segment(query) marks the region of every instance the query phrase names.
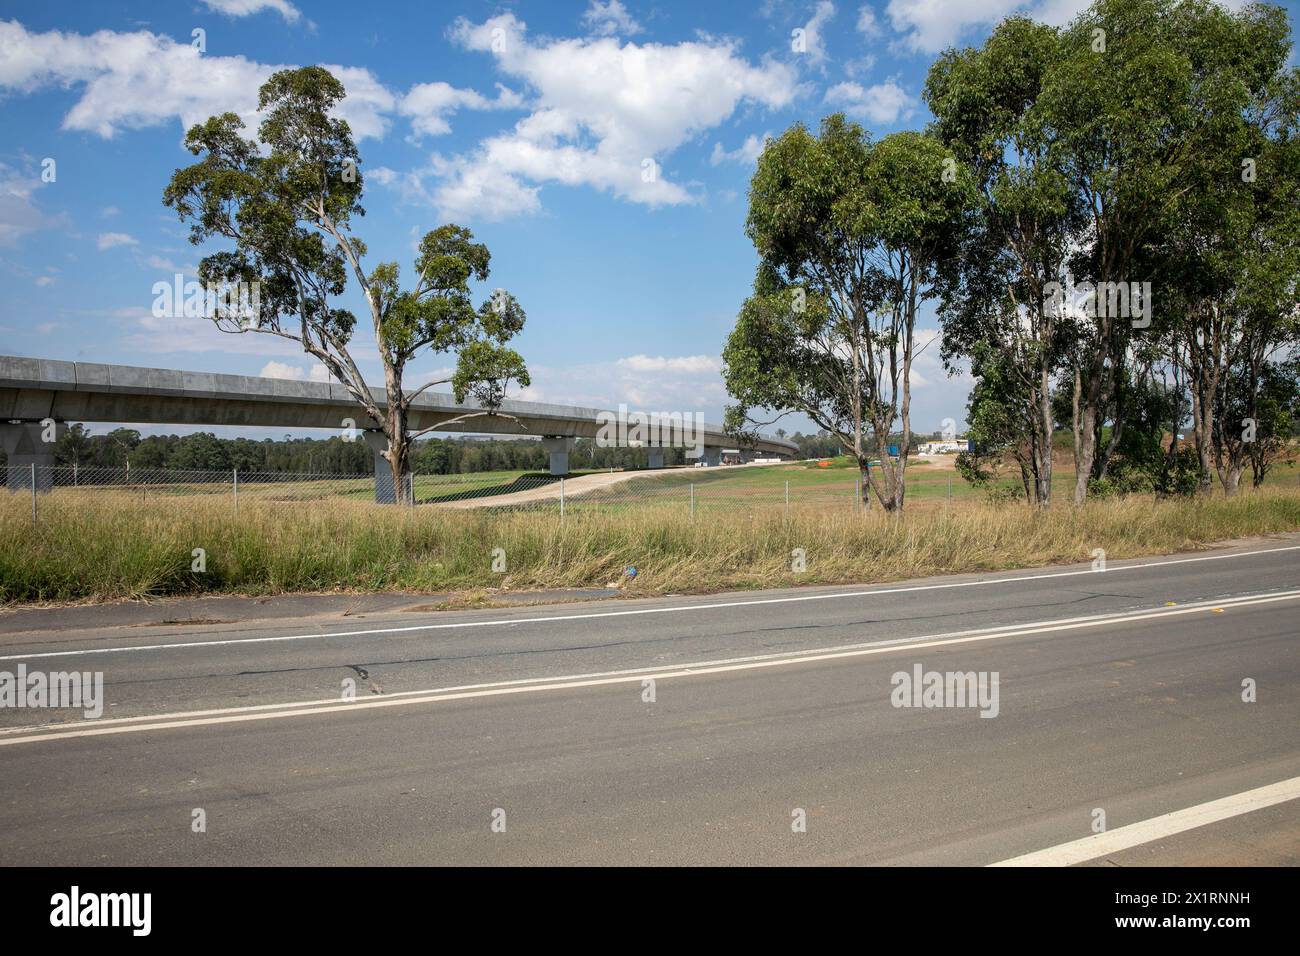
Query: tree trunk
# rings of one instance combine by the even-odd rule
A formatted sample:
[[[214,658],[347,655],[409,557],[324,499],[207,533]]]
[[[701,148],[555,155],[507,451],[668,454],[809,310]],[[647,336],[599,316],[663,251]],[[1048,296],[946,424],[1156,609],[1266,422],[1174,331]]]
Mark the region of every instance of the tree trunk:
[[[402,370],[385,362],[386,389],[388,405],[384,430],[389,444],[387,456],[391,468],[395,503],[399,505],[413,505],[413,490],[410,478],[410,438],[408,434],[408,416],[403,404],[403,394],[401,380]]]
[[[1040,377],[1037,415],[1035,425],[1036,437],[1035,462],[1037,497],[1036,504],[1042,509],[1050,509],[1052,489],[1053,461],[1053,418],[1051,402],[1051,374],[1049,363],[1044,359],[1040,359]]]
[[[1099,404],[1099,383],[1094,374],[1084,386],[1082,400],[1079,395],[1079,385],[1076,377],[1076,432],[1075,436],[1076,458],[1076,483],[1073,500],[1075,504],[1082,504],[1086,498],[1096,454],[1096,438]]]
[[[1240,463],[1233,463],[1221,473],[1221,481],[1224,487],[1226,497],[1234,497],[1239,493],[1240,487],[1240,480],[1244,469]]]

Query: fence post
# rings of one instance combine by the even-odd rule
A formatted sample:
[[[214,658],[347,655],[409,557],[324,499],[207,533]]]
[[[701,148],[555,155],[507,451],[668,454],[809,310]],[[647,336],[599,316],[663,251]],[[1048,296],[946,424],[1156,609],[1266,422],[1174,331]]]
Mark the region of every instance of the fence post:
[[[31,501],[32,519],[33,529],[37,524],[37,508],[36,485],[37,478],[36,471],[36,466],[33,462],[31,465]]]
[[[237,467],[233,469],[233,481],[234,499],[235,513],[238,514],[239,505],[238,496],[238,470]]]
[[[560,514],[563,518],[565,514],[565,499],[564,478],[560,477]]]
[[[690,492],[690,517],[693,521],[695,510],[694,485],[692,481],[689,486]]]

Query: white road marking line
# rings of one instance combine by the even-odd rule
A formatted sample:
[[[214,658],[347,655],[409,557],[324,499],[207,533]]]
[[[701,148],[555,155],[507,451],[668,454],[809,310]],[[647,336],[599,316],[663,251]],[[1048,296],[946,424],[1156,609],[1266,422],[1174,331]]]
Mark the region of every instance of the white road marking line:
[[[1103,613],[1099,614],[945,632],[910,637],[835,645],[797,651],[777,652],[697,662],[679,666],[689,668],[748,663],[876,648],[899,649],[933,641],[986,635],[990,637],[1013,636],[1029,628],[1070,625],[1086,626],[1110,623],[1124,623],[1145,616],[1163,616],[1188,613],[1249,603],[1270,602],[1300,597],[1300,589],[1174,606]],[[385,699],[565,681],[662,673],[665,664],[568,675],[556,675],[388,693]],[[177,719],[300,707],[340,705],[339,697],[323,699],[179,712],[169,714],[97,719],[94,726],[100,726],[173,718]],[[85,727],[83,722],[41,725],[41,730]],[[31,726],[0,728],[0,736],[28,732]]]
[[[0,729],[0,746],[56,739],[98,736],[319,714],[351,712],[379,707],[390,707],[637,682],[649,678],[662,680],[817,662],[1087,628],[1197,613],[1214,607],[1231,608],[1300,599],[1300,589],[1263,596],[1082,618],[1049,621],[891,641],[791,653],[692,663],[668,669],[642,668],[601,673],[524,679],[489,684],[410,691],[374,699],[346,702],[337,699],[229,708],[219,710],[142,716],[72,724],[56,724],[38,728],[24,727]]]
[[[0,661],[11,661],[159,650],[179,649],[395,634],[438,630],[558,622],[654,614],[679,613],[811,601],[868,597],[878,595],[985,586],[1116,572],[1277,553],[1300,550],[1298,545],[1244,552],[1121,565],[1111,564],[1107,571],[1081,570],[972,581],[808,595],[683,606],[632,609],[584,614],[552,615],[523,618],[507,618],[484,621],[467,621],[337,632],[160,644],[104,647],[0,656]]]
[[[995,867],[1067,866],[1094,859],[1234,817],[1300,798],[1300,777],[1294,777],[1287,780],[1166,814],[1110,831],[991,864]]]

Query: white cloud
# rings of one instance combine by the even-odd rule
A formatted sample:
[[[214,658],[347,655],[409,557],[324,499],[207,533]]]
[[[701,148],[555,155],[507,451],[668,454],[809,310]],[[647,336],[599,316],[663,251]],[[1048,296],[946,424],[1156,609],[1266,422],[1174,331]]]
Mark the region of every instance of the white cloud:
[[[702,355],[678,357],[635,355],[613,361],[561,367],[529,366],[533,384],[520,395],[522,399],[612,409],[622,402],[635,410],[692,413],[698,411],[715,420],[728,399],[720,373],[720,359]]]
[[[592,0],[582,19],[583,24],[594,34],[600,36],[608,36],[621,35],[628,36],[643,32],[643,28],[630,14],[620,0],[609,0],[605,4],[596,0]]]
[[[666,371],[696,373],[719,373],[721,366],[719,360],[711,356],[703,355],[676,357],[648,356],[641,353],[630,357],[618,359],[616,365],[635,371]]]
[[[771,131],[767,131],[760,135],[749,135],[740,146],[731,151],[726,151],[720,143],[715,142],[710,159],[710,164],[716,166],[726,162],[733,162],[747,165],[755,163],[766,145],[766,141],[772,137]]]
[[[258,13],[264,10],[271,10],[277,12],[289,23],[296,23],[300,17],[300,11],[286,0],[201,0],[207,7],[215,11],[234,17],[242,17]]]
[[[309,380],[315,382],[327,382],[331,380],[328,370],[323,365],[316,363],[306,371],[303,367],[273,360],[266,363],[258,374],[263,377],[296,380]]]
[[[396,111],[399,97],[380,83],[370,70],[364,68],[325,64],[325,68],[343,83],[346,91],[346,97],[337,109],[338,115],[348,123],[357,141],[368,138],[381,139],[385,136],[388,126],[386,115]]]
[[[97,239],[97,247],[101,252],[119,246],[134,246],[138,245],[138,240],[126,233],[114,232],[100,233]]]
[[[441,81],[414,85],[398,104],[399,112],[411,118],[412,128],[417,135],[444,135],[452,130],[446,117],[460,109],[488,110],[495,109],[516,109],[523,106],[523,97],[501,84],[497,84],[497,97],[491,100],[474,90],[457,88]]]
[[[890,124],[911,113],[912,101],[905,91],[892,79],[883,83],[865,87],[855,82],[843,82],[828,89],[824,101],[829,105],[842,109],[850,116],[879,124]]]
[[[145,31],[124,34],[104,29],[89,36],[55,31],[33,33],[16,21],[0,21],[0,88],[28,94],[47,87],[81,87],[81,96],[64,117],[63,129],[92,132],[109,139],[121,130],[149,127],[176,119],[186,128],[220,112],[237,112],[249,126],[256,125],[258,88],[274,72],[284,66],[257,63],[242,56],[203,55],[191,45]],[[326,65],[346,86],[348,95],[338,113],[349,122],[357,139],[384,136],[388,122],[385,115],[395,109],[397,98],[363,68]]]
[[[902,44],[911,50],[927,53],[935,53],[957,44],[978,29],[989,28],[1007,16],[1016,13],[1024,13],[1040,21],[1055,25],[1065,25],[1089,5],[1089,0],[889,0],[886,14],[894,31],[902,35]],[[1224,0],[1223,5],[1235,10],[1245,5],[1246,0]]]
[[[885,11],[893,30],[901,36],[901,45],[913,51],[932,54],[965,41],[974,41],[976,31],[990,28],[1007,16],[1022,13],[1042,22],[1058,26],[1068,23],[1089,5],[1089,0],[889,0]],[[1231,10],[1240,10],[1249,0],[1218,0],[1221,4]],[[859,30],[862,26],[861,14],[870,9],[865,7],[860,14]]]
[[[830,0],[820,0],[814,9],[813,15],[803,27],[804,35],[804,52],[814,66],[819,66],[825,61],[827,56],[822,34],[823,27],[835,16],[836,8]]]
[[[912,50],[933,53],[955,44],[962,35],[974,27],[994,24],[1017,9],[1027,6],[1022,0],[890,0],[886,12],[895,31],[904,34],[903,44]],[[1080,8],[1087,4],[1079,2]]]
[[[46,287],[53,284],[55,280],[52,276],[39,276],[35,281],[35,285],[38,287]]]
[[[662,162],[683,143],[730,117],[743,102],[776,108],[790,104],[798,89],[794,68],[771,60],[755,65],[741,57],[732,41],[706,40],[672,44],[621,42],[613,37],[530,40],[525,24],[509,13],[476,24],[460,18],[449,32],[453,40],[468,49],[492,54],[500,71],[525,83],[535,94],[532,111],[509,131],[485,139],[474,152],[453,157],[433,156],[428,168],[400,178],[400,187],[430,202],[446,219],[498,219],[538,210],[540,185],[548,183],[592,187],[650,207],[694,202],[698,198],[666,174]]]
[[[860,7],[855,29],[869,39],[877,39],[882,36],[883,30],[873,8],[867,5]]]
[[[16,245],[20,239],[34,231],[51,227],[58,221],[56,217],[48,216],[39,209],[32,197],[40,181],[38,175],[26,176],[0,162],[0,247],[11,247]]]
[[[145,260],[145,264],[150,268],[164,271],[171,274],[179,273],[196,276],[198,269],[197,265],[189,264],[178,264],[169,258],[155,254],[150,254]]]

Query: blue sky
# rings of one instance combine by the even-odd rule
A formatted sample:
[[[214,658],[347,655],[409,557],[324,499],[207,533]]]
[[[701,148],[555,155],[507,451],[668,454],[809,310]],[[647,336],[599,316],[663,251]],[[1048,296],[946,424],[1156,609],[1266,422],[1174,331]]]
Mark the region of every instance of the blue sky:
[[[367,265],[396,260],[408,273],[418,235],[446,221],[468,225],[493,253],[490,288],[507,287],[528,311],[527,328],[516,343],[533,372],[533,386],[517,397],[596,406],[695,411],[719,421],[726,397],[718,370],[721,349],[752,279],[756,256],[743,231],[746,186],[763,136],[843,108],[877,135],[926,123],[919,93],[930,61],[946,46],[979,42],[999,17],[1019,9],[1061,23],[1083,5],[1077,0],[876,0],[872,3],[625,0],[531,3],[242,0],[99,2],[0,3],[0,354],[308,378],[324,372],[289,344],[259,335],[223,336],[203,321],[152,317],[152,284],[193,270],[201,254],[160,198],[172,171],[193,159],[180,145],[185,127],[216,112],[234,110],[255,126],[256,88],[275,68],[317,63],[334,68],[350,93],[343,111],[360,143],[367,215],[357,230],[371,248]],[[969,382],[944,376],[935,342],[921,358],[914,379],[914,428],[936,431],[947,416],[962,421]],[[408,371],[411,386],[446,370],[449,361],[430,356]],[[368,329],[357,334],[362,369],[380,382]],[[54,160],[54,182],[42,181],[46,160]]]

